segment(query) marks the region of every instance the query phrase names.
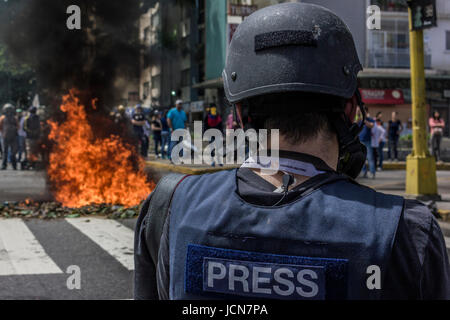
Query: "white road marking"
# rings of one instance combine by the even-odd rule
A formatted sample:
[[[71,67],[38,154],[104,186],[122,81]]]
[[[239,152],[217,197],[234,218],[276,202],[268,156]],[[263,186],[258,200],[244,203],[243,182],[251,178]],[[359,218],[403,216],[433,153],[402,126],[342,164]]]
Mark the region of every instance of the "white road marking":
[[[444,237],[446,245],[447,248],[450,249],[450,237]]]
[[[116,259],[125,267],[129,270],[134,270],[134,258],[133,254],[134,250],[134,232],[117,221],[107,219],[95,218],[65,218],[69,223],[96,243],[104,250]]]
[[[17,218],[11,219],[0,219],[0,276],[9,275],[53,274],[63,273],[62,271],[48,255],[29,229],[21,219]]]

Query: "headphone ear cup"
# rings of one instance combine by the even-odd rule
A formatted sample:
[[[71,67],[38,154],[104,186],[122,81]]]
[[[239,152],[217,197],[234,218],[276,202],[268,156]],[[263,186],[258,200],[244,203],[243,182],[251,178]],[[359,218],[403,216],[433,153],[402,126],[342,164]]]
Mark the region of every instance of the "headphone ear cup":
[[[357,137],[357,141],[348,146],[343,154],[340,159],[339,163],[339,167],[338,171],[344,173],[354,179],[356,179],[360,173],[363,167],[366,160],[367,154],[367,148],[360,142]]]

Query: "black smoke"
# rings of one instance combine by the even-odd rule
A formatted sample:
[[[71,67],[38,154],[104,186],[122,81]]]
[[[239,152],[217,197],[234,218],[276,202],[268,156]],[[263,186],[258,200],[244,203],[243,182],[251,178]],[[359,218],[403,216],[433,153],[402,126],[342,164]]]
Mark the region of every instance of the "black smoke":
[[[98,97],[99,110],[106,111],[118,102],[123,93],[115,84],[118,77],[135,81],[139,75],[139,53],[141,49],[138,37],[138,24],[140,15],[148,8],[148,1],[132,0],[123,1],[109,0],[0,0],[0,42],[5,45],[16,60],[31,65],[37,76],[37,90],[49,105],[57,105],[62,94],[67,93],[70,88],[78,88],[86,101]],[[70,15],[65,12],[70,5],[78,5],[81,9],[81,30],[69,30],[65,24]]]

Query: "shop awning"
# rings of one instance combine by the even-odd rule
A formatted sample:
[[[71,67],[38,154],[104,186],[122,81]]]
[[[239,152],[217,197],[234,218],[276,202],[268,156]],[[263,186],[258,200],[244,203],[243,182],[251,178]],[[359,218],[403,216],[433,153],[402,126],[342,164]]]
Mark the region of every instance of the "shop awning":
[[[199,89],[203,88],[204,89],[210,89],[219,88],[223,88],[223,81],[222,77],[214,79],[208,80],[207,80],[203,82],[192,85],[192,88]]]
[[[395,90],[387,89],[360,89],[362,99],[364,103],[369,104],[382,104],[389,105],[404,104],[405,102],[403,91],[399,89],[393,89]]]

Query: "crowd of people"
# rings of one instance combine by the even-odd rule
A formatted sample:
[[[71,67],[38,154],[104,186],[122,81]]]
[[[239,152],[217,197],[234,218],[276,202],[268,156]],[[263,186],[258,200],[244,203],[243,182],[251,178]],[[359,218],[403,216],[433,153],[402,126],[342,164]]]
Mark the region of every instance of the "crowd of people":
[[[41,122],[37,112],[37,108],[32,106],[26,111],[19,108],[16,109],[12,104],[4,104],[0,118],[0,155],[2,159],[1,169],[6,171],[8,164],[11,164],[13,170],[17,170],[19,165],[21,170],[32,169],[36,167],[39,152],[38,147],[38,143],[41,136]]]
[[[183,108],[183,100],[177,100],[174,108],[163,112],[154,110],[149,113],[139,104],[128,113],[124,106],[119,106],[116,112],[112,114],[115,124],[121,126],[122,131],[129,128],[136,144],[136,147],[142,157],[147,158],[150,146],[150,141],[153,140],[154,154],[158,158],[171,160],[171,152],[176,142],[172,142],[170,138],[171,132],[178,129],[183,129],[187,128],[187,116]]]
[[[186,112],[183,109],[183,100],[177,100],[174,107],[163,112],[156,110],[148,112],[140,105],[135,106],[128,114],[124,106],[118,106],[117,111],[111,114],[114,118],[114,122],[123,128],[128,127],[133,136],[137,149],[142,157],[147,158],[150,151],[158,158],[171,160],[171,154],[173,148],[179,141],[171,141],[171,133],[178,129],[187,129],[188,119]],[[229,114],[225,122],[219,112],[216,104],[212,103],[205,108],[205,116],[203,119],[203,131],[210,129],[217,129],[224,134],[225,129],[233,129],[237,128],[237,124],[233,116],[233,112]],[[153,150],[150,150],[150,143],[153,139]],[[210,143],[214,141],[213,137]]]
[[[384,153],[383,150],[387,144],[387,158],[391,161],[399,161],[399,156],[398,147],[401,134],[406,131],[405,127],[398,118],[398,112],[392,111],[391,118],[386,124],[383,120],[383,112],[378,112],[375,118],[372,118],[366,106],[366,118],[363,129],[359,136],[361,143],[364,144],[367,150],[367,162],[362,169],[363,177],[367,177],[369,172],[374,180],[377,171],[383,170]],[[433,155],[439,163],[441,156],[440,147],[445,126],[445,122],[441,117],[438,111],[434,111],[432,116],[429,120],[430,138],[430,144]],[[360,120],[363,117],[360,111],[357,116]]]

